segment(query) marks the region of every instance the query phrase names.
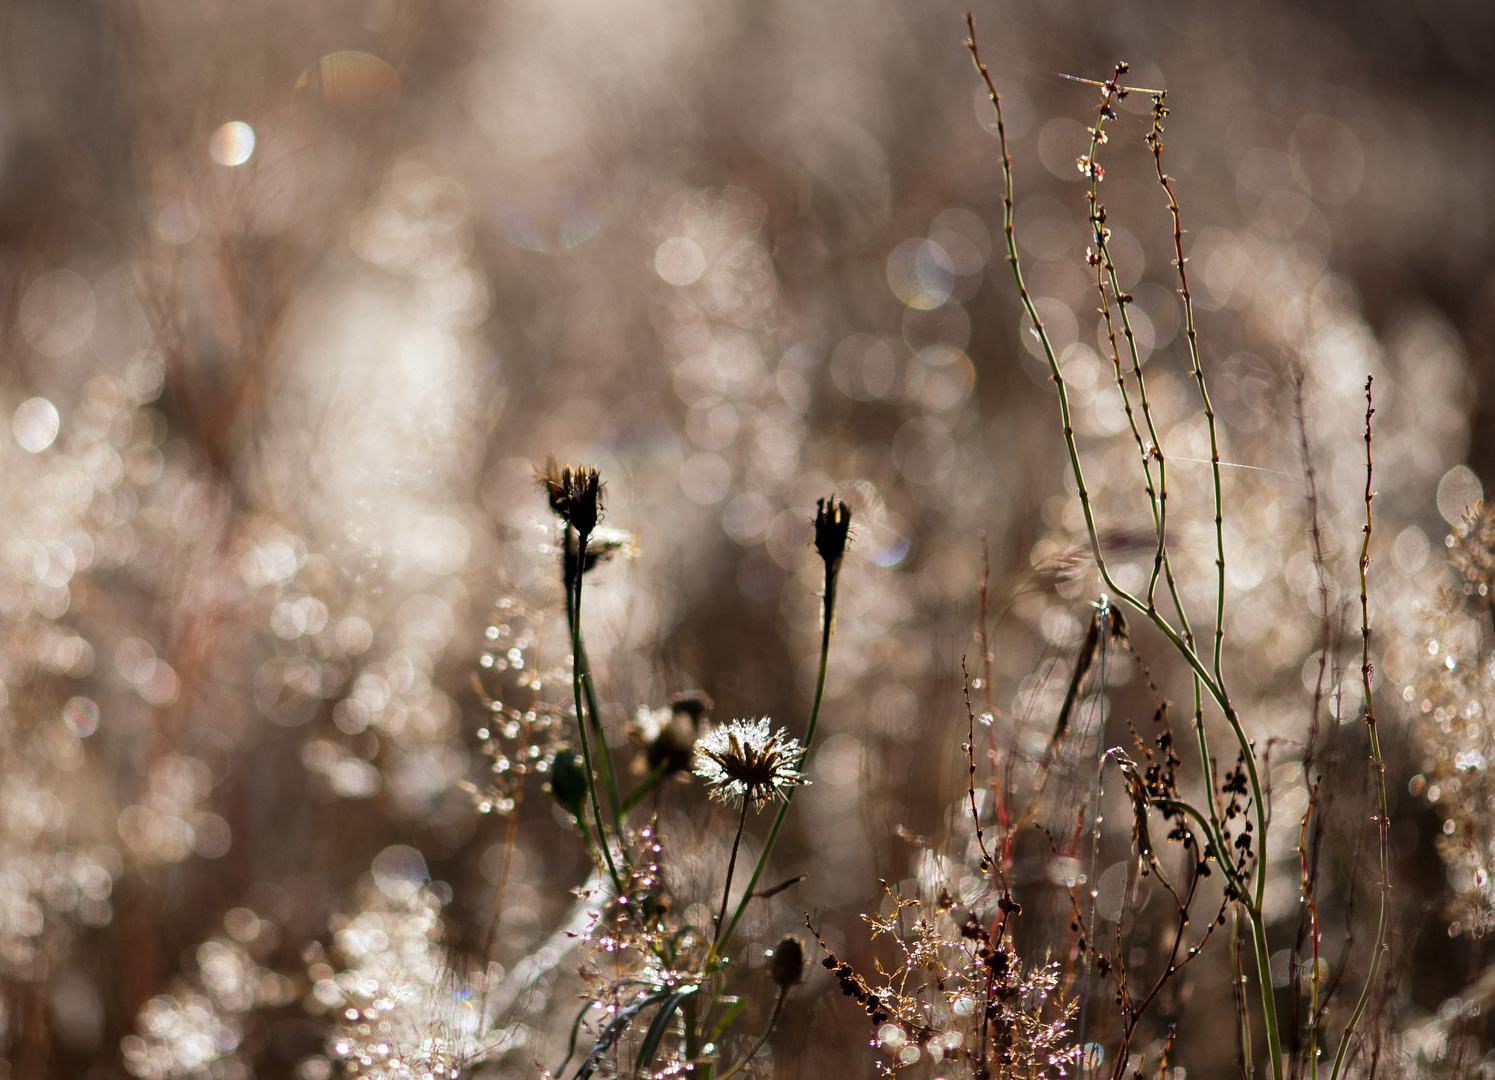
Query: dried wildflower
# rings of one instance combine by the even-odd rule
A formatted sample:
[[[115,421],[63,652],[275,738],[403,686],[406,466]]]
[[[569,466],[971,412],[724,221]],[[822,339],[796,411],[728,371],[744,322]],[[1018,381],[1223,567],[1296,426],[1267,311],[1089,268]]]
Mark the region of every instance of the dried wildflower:
[[[1016,952],[1007,931],[1005,914],[995,924],[968,911],[962,920],[941,899],[915,898],[888,888],[887,914],[863,914],[874,939],[884,937],[894,943],[897,967],[878,963],[871,978],[834,953],[813,926],[808,925],[825,954],[820,964],[837,979],[842,994],[852,999],[865,1013],[880,1047],[890,1058],[878,1066],[882,1076],[922,1063],[960,1070],[963,1064],[975,1078],[1063,1075],[1080,1058],[1070,1025],[1078,1003],[1063,992],[1059,964],[1029,966]]]
[[[1482,501],[1478,501],[1465,509],[1460,523],[1448,538],[1449,561],[1464,580],[1466,592],[1488,597],[1495,586],[1495,506],[1488,506]]]
[[[645,761],[650,772],[664,766],[666,775],[689,771],[695,762],[695,747],[704,721],[713,705],[711,698],[702,691],[689,691],[677,696],[669,708],[654,710],[641,707],[629,730],[630,736],[645,748]]]
[[[838,502],[833,495],[830,499],[817,500],[817,511],[814,523],[814,547],[826,564],[828,572],[833,572],[838,568],[848,542],[851,512],[844,502]]]
[[[797,766],[800,750],[799,742],[780,730],[772,731],[767,717],[756,720],[737,720],[707,733],[698,741],[695,773],[710,785],[712,796],[727,803],[745,799],[756,811],[775,796],[785,798],[795,785],[803,782]]]
[[[575,530],[583,542],[589,538],[601,519],[603,510],[602,485],[597,469],[591,466],[559,466],[553,454],[548,457],[545,470],[536,472],[536,485],[547,495],[552,511]]]
[[[804,952],[802,939],[793,935],[787,935],[775,949],[770,964],[770,975],[775,985],[785,990],[803,981]]]

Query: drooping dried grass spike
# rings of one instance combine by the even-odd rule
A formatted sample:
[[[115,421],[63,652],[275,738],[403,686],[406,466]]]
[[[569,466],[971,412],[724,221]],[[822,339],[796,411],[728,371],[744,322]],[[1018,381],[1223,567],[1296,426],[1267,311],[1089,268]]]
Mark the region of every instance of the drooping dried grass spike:
[[[1049,742],[1045,763],[1051,761],[1067,732],[1069,723],[1082,688],[1100,647],[1102,616],[1101,610],[1095,610],[1092,614],[1085,636],[1075,660],[1075,666]]]
[[[1133,837],[1139,856],[1145,859],[1154,853],[1148,827],[1147,813],[1149,805],[1149,797],[1143,772],[1129,756],[1119,749],[1114,749],[1108,752],[1120,769],[1125,780],[1133,812]]]

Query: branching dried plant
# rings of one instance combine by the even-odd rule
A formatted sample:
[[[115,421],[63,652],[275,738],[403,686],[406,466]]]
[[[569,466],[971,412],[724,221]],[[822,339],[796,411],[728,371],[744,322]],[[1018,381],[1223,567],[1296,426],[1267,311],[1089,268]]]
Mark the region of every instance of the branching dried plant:
[[[1263,1064],[1277,1080],[1298,1065],[1299,1055],[1285,1056],[1271,965],[1265,902],[1271,869],[1261,855],[1267,842],[1269,806],[1257,746],[1248,737],[1225,676],[1226,576],[1225,507],[1218,426],[1201,355],[1184,249],[1180,206],[1163,164],[1166,91],[1133,89],[1122,82],[1129,66],[1121,62],[1102,84],[1088,151],[1076,163],[1086,182],[1091,245],[1088,250],[1113,374],[1141,466],[1143,489],[1155,532],[1156,552],[1145,593],[1132,593],[1117,580],[1109,567],[1077,443],[1067,384],[1059,357],[1023,277],[1014,225],[1013,168],[1007,145],[1001,98],[977,49],[973,20],[968,19],[970,52],[995,109],[1003,182],[1004,230],[1013,280],[1057,390],[1062,433],[1098,576],[1105,589],[1099,610],[1117,602],[1146,618],[1190,669],[1194,692],[1193,730],[1202,796],[1181,795],[1172,770],[1149,769],[1150,782],[1122,750],[1109,751],[1126,783],[1135,818],[1133,842],[1143,866],[1161,878],[1180,915],[1164,982],[1183,966],[1174,962],[1200,878],[1212,862],[1224,879],[1224,905],[1210,926],[1226,921],[1227,908],[1247,930],[1254,960],[1255,1007],[1248,1008],[1244,974],[1235,975],[1243,1069],[1254,1068],[1251,1013],[1259,1010]],[[1196,637],[1172,563],[1168,529],[1168,462],[1158,431],[1128,309],[1133,299],[1120,285],[1109,241],[1112,232],[1098,190],[1105,173],[1099,154],[1119,102],[1133,92],[1152,94],[1152,123],[1145,136],[1167,204],[1189,364],[1208,436],[1214,544],[1213,630],[1206,643]],[[1372,533],[1371,382],[1366,379],[1364,520],[1359,556],[1362,707],[1376,801],[1371,817],[1376,833],[1380,898],[1369,965],[1359,995],[1339,1007],[1344,1010],[1330,1076],[1335,1080],[1345,1071],[1369,1004],[1382,988],[1379,978],[1389,945],[1391,871],[1385,770],[1374,708],[1367,576]],[[1141,1012],[1157,997],[1163,983],[1134,999],[1125,965],[1097,951],[1081,905],[1071,894],[1078,961],[1116,978],[1124,1031],[1112,1075],[1142,1066],[1129,1059],[1130,1044]],[[1183,894],[1163,877],[1148,838],[1147,817],[1153,809],[1179,821],[1171,835],[1195,856]],[[1331,1003],[1321,996],[1316,960],[1307,1041],[1293,1040],[1310,1075],[1318,1075],[1319,1033]],[[1220,779],[1206,721],[1206,701],[1218,710],[1235,742],[1236,766]],[[1098,639],[1093,618],[1053,739],[1057,743]],[[1159,582],[1166,586],[1172,616],[1158,608]],[[1319,927],[1312,920],[1306,932],[1317,958]],[[1299,831],[1306,830],[1315,807],[1311,798]],[[1292,884],[1312,890],[1308,871]],[[1191,960],[1205,941],[1186,953]]]

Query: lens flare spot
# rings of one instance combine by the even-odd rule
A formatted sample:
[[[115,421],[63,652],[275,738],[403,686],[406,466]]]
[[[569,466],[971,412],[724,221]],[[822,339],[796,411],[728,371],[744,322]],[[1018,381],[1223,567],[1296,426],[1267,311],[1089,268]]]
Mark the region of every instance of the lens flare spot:
[[[209,139],[209,153],[215,163],[229,168],[245,164],[253,154],[256,143],[255,133],[250,125],[241,121],[231,121],[220,126]]]

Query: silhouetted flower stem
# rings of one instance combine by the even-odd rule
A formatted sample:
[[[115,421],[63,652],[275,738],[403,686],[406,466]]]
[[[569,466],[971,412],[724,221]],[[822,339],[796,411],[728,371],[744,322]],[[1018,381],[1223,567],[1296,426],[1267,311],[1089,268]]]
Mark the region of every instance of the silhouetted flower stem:
[[[603,858],[615,886],[622,892],[622,882],[615,866],[597,791],[597,769],[594,765],[587,718],[590,713],[592,732],[597,738],[599,756],[613,814],[614,830],[621,843],[621,816],[614,781],[582,639],[580,618],[583,581],[587,564],[588,542],[603,516],[603,484],[597,469],[591,466],[560,466],[552,453],[544,470],[537,470],[535,481],[561,522],[561,572],[567,599],[568,627],[571,639],[573,696],[588,796]],[[584,835],[588,835],[584,822],[579,822]]]
[[[760,1037],[744,1058],[721,1076],[718,1080],[729,1080],[747,1067],[761,1050],[773,1032],[784,1003],[791,986],[781,986],[767,1026]]]
[[[716,924],[719,929],[725,919],[733,877],[742,835],[745,828],[746,817],[751,804],[750,800],[743,798],[742,807],[730,855],[719,913],[716,920]]]
[[[802,776],[808,760],[823,701],[828,664],[829,646],[833,631],[837,584],[844,551],[849,542],[850,508],[833,498],[818,502],[815,526],[814,544],[825,565],[822,622],[822,634],[817,681],[802,750],[796,768]],[[790,787],[786,792],[746,887],[730,921],[719,927],[707,960],[714,960],[725,951],[743,917],[788,813],[795,789]]]
[[[598,765],[608,797],[609,807],[612,813],[615,833],[622,836],[622,811],[615,776],[600,719],[600,710],[587,654],[580,630],[578,617],[576,631],[573,637],[574,663],[579,672],[581,686],[586,706],[586,714],[598,746]],[[576,609],[579,613],[580,579],[583,573],[584,559],[578,556],[574,598]],[[567,593],[569,618],[573,601],[573,592],[569,587]],[[578,719],[581,715],[579,699],[578,704]]]
[[[571,597],[569,618],[573,661],[572,665],[573,693],[577,714],[578,737],[587,777],[587,789],[602,854],[610,876],[620,893],[624,892],[621,878],[614,863],[598,797],[596,777],[585,718],[583,682],[585,662],[582,650],[580,620],[583,573],[577,572],[569,586]],[[578,533],[578,568],[584,563],[587,537]],[[606,755],[605,741],[600,739],[599,724],[599,753]]]

